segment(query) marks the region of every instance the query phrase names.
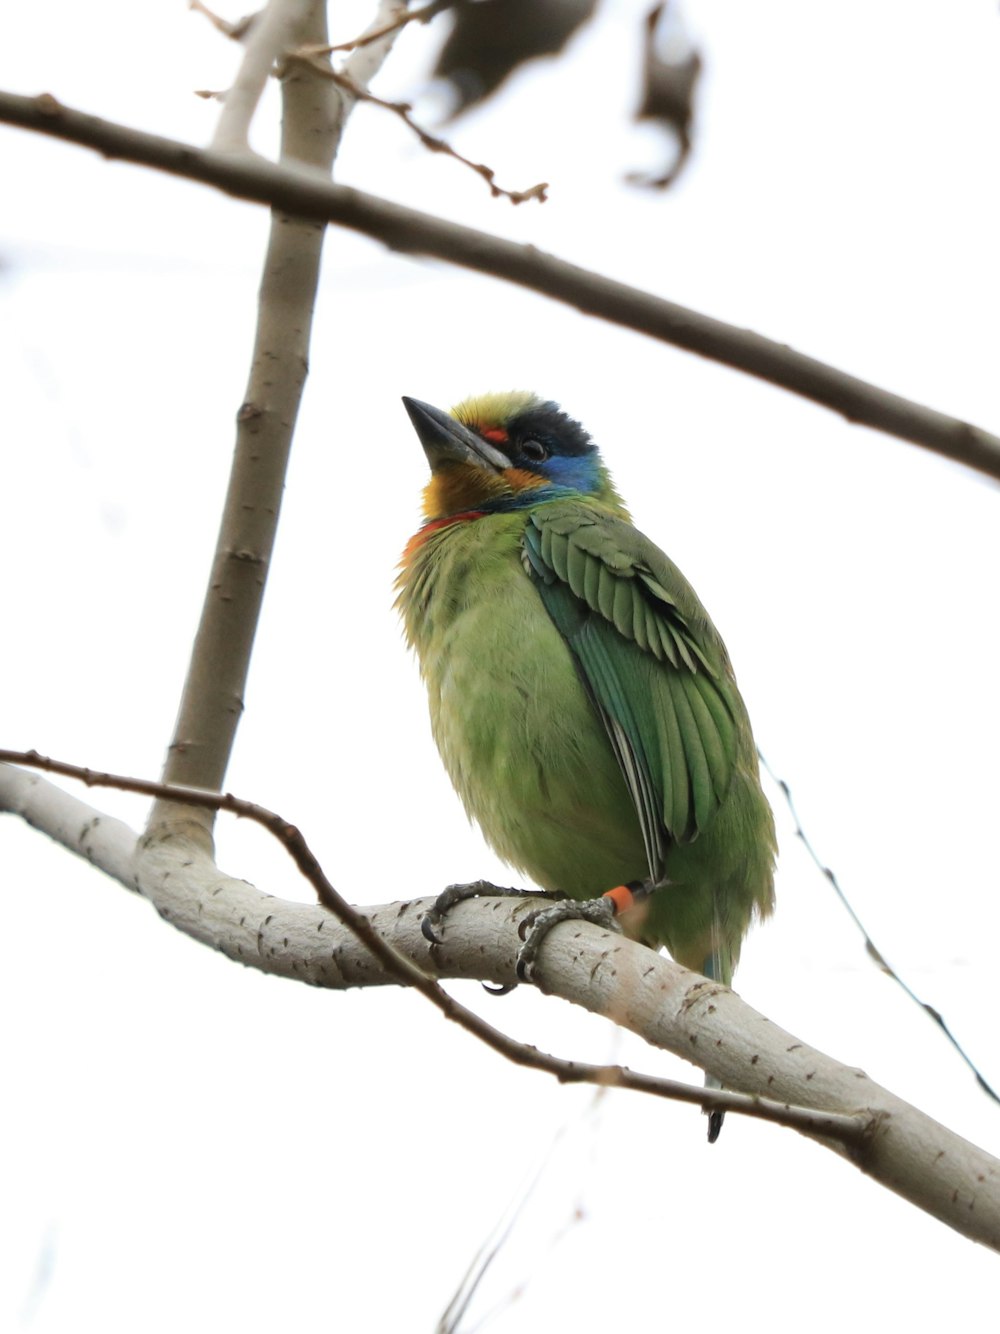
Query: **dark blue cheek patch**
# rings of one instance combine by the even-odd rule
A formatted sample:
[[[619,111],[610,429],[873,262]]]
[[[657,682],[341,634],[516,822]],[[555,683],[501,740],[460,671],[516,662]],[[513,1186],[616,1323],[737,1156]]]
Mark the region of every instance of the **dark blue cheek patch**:
[[[554,484],[584,493],[589,493],[598,489],[600,482],[596,455],[592,453],[584,455],[552,455],[538,471],[550,478]]]

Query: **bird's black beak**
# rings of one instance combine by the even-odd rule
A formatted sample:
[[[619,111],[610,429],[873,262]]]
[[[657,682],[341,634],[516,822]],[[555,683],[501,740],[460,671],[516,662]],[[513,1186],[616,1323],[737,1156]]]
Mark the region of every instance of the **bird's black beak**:
[[[464,463],[486,471],[497,472],[510,468],[512,462],[504,453],[457,421],[449,414],[425,402],[404,396],[402,401],[423,447],[432,471],[447,463]]]

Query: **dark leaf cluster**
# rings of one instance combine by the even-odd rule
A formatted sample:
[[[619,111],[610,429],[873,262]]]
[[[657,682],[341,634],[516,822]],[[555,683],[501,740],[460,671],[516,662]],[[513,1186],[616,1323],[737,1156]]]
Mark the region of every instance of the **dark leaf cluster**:
[[[432,76],[449,84],[454,95],[453,116],[457,116],[490,98],[523,64],[540,57],[558,55],[595,12],[597,0],[460,0],[451,7],[452,28],[438,55]],[[701,54],[678,36],[680,28],[665,1],[654,6],[644,21],[643,84],[635,119],[655,121],[668,130],[679,146],[671,164],[658,176],[630,175],[630,180],[664,189],[676,179],[691,151],[695,93],[702,66]],[[662,40],[668,21],[674,38],[669,43]]]

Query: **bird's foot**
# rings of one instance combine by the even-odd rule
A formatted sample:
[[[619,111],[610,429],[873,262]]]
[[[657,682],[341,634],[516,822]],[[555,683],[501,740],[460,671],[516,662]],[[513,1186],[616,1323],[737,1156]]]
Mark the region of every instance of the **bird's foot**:
[[[439,930],[447,913],[458,903],[471,898],[488,897],[561,898],[564,896],[536,890],[497,886],[485,880],[456,884],[445,887],[421,921],[421,931],[425,938],[433,944],[442,944],[442,939]]]
[[[574,920],[586,921],[621,934],[622,928],[617,919],[618,915],[647,898],[659,887],[649,879],[618,886],[596,898],[584,900],[566,900],[546,909],[540,909],[525,915],[519,926],[519,934],[524,942],[516,960],[516,971],[520,981],[531,981],[540,945],[552,927],[563,921]]]
[[[563,898],[563,895],[544,891],[534,891],[513,887],[501,887],[484,880],[447,886],[421,920],[421,932],[431,944],[442,944],[440,928],[448,911],[458,903],[471,898],[486,897]],[[516,984],[493,986],[483,983],[483,988],[491,995],[503,996],[514,990]]]
[[[594,899],[575,900],[558,891],[545,891],[496,886],[485,880],[450,885],[440,894],[421,921],[422,935],[433,944],[443,943],[439,931],[445,916],[456,904],[470,898],[487,897],[547,898],[557,900],[551,907],[537,909],[523,916],[518,929],[522,944],[516,960],[516,973],[521,982],[531,982],[540,946],[551,928],[563,921],[587,921],[617,933],[623,931],[616,916],[647,898],[667,881],[656,885],[649,879],[618,886]],[[492,994],[505,995],[514,987],[504,986],[499,988],[485,987]]]
[[[622,929],[616,918],[616,909],[611,900],[602,896],[594,899],[562,901],[548,908],[539,909],[525,915],[519,925],[519,934],[523,942],[516,961],[516,972],[520,981],[531,983],[540,946],[551,929],[563,921],[588,921],[603,928],[620,933]]]

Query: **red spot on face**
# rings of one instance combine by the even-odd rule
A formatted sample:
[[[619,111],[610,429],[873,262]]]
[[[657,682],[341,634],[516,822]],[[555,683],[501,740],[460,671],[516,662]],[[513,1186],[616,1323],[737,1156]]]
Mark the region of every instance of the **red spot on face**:
[[[508,440],[508,435],[507,431],[499,427],[480,430],[484,438],[495,444],[505,444]]]

